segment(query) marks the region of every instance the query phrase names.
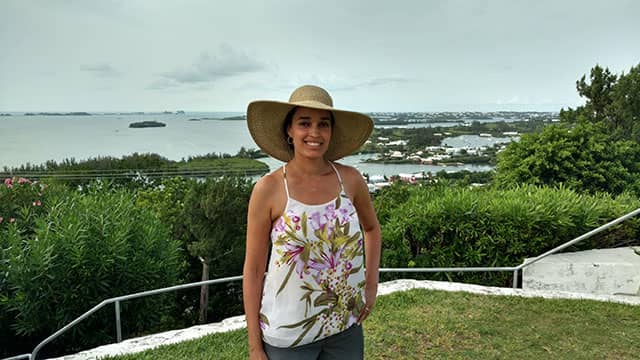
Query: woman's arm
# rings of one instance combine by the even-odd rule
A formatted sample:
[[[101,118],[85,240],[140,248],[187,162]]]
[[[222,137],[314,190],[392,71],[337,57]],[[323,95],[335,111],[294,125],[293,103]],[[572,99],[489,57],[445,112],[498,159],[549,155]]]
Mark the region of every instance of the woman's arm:
[[[256,184],[253,189],[248,208],[247,225],[246,252],[243,273],[243,299],[247,326],[249,349],[251,359],[266,359],[263,349],[259,319],[259,313],[261,304],[263,281],[268,253],[269,236],[271,225],[270,182],[272,182],[269,175],[260,179]]]
[[[346,167],[349,180],[350,190],[353,195],[353,200],[364,235],[366,279],[365,292],[365,307],[358,320],[360,324],[369,314],[375,304],[377,294],[379,274],[379,268],[381,253],[381,233],[380,226],[371,199],[366,183],[356,168]]]

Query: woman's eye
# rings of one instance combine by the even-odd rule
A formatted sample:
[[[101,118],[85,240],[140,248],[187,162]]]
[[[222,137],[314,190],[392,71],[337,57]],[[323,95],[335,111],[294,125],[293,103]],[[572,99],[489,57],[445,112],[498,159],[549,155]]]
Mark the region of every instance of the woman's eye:
[[[331,126],[330,125],[328,122],[321,122],[319,125],[319,127],[323,128],[327,128]]]

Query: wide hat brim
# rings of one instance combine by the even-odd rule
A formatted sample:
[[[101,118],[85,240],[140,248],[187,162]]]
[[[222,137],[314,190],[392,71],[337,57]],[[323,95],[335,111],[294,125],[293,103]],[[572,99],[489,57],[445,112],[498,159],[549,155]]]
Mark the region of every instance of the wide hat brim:
[[[267,100],[259,100],[249,103],[247,110],[247,123],[251,136],[262,151],[279,160],[286,162],[293,158],[293,153],[286,141],[283,129],[285,118],[289,111],[295,107],[304,107],[332,111],[334,118],[334,123],[330,143],[324,158],[331,161],[342,158],[355,152],[368,140],[373,128],[373,120],[368,116],[358,112],[336,109],[321,102],[314,101],[283,102]]]

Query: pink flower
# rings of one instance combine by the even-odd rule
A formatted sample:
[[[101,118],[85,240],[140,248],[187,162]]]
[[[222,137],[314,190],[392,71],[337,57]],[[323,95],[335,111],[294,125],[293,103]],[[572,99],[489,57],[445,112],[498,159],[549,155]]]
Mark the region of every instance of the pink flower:
[[[343,247],[335,253],[331,251],[325,252],[322,253],[320,261],[318,261],[311,259],[309,263],[309,268],[319,271],[326,269],[336,269],[340,263],[340,257],[343,251]]]
[[[42,204],[40,200],[38,200],[34,202],[31,204],[34,206],[41,206]]]
[[[14,223],[15,222],[15,218],[10,218],[10,223]]]
[[[7,187],[11,188],[13,186],[13,182],[11,178],[7,178],[4,181],[4,183]]]
[[[285,250],[285,256],[289,258],[286,264],[290,264],[295,261],[295,271],[302,279],[303,275],[305,263],[301,258],[300,255],[304,250],[304,246],[294,245],[289,243],[285,245],[286,252]]]
[[[31,181],[25,178],[21,177],[20,177],[18,181],[19,184],[31,183]]]
[[[0,217],[0,223],[4,222],[3,221],[3,217]]]

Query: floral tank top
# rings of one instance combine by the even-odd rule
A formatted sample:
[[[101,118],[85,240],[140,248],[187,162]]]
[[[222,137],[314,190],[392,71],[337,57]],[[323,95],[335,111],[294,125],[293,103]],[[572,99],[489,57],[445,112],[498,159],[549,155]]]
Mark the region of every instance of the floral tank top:
[[[270,345],[278,347],[293,347],[310,343],[343,331],[354,325],[364,305],[364,288],[365,282],[363,258],[363,237],[355,208],[345,192],[341,177],[335,166],[331,164],[340,182],[340,194],[336,199],[320,205],[308,205],[290,197],[286,180],[286,164],[283,169],[287,203],[284,213],[274,224],[271,231],[272,251],[264,283],[260,315],[260,323],[263,340]]]

